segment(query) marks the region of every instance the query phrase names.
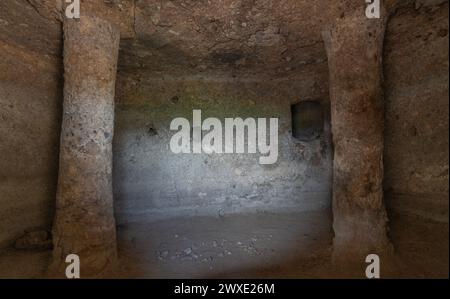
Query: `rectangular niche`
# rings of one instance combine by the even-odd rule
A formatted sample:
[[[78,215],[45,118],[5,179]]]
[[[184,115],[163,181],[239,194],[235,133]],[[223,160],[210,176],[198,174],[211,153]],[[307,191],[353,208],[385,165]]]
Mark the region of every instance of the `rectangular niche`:
[[[298,103],[291,106],[292,120],[292,133],[294,138],[300,141],[308,142],[319,138],[323,134],[324,126],[324,113],[323,108],[320,102],[316,101],[303,101]]]

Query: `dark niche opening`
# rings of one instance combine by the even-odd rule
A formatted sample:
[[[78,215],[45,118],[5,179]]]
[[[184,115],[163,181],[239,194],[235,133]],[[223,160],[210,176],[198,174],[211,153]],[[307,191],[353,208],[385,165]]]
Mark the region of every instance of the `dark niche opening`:
[[[293,137],[300,141],[312,141],[319,138],[322,135],[324,127],[324,113],[322,105],[317,101],[303,101],[298,103],[291,106],[292,120],[292,131]]]

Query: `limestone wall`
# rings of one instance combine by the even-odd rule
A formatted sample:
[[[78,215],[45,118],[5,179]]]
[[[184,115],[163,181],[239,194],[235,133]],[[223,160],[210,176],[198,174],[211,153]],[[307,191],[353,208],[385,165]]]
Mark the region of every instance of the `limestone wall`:
[[[247,211],[278,211],[282,209],[316,210],[330,207],[331,146],[329,133],[325,133],[318,139],[308,142],[296,141],[292,135],[291,114],[291,104],[306,99],[301,96],[305,80],[272,82],[260,82],[243,78],[237,80],[212,78],[194,79],[155,79],[125,80],[122,73],[116,107],[114,166],[115,207],[119,222],[154,220],[162,216],[212,214],[216,215]],[[279,157],[277,163],[270,165],[260,165],[259,160],[260,154],[173,154],[169,147],[171,136],[176,133],[170,130],[170,123],[174,118],[183,117],[192,122],[193,109],[202,109],[202,118],[215,117],[224,122],[225,118],[279,118]],[[320,100],[326,112],[329,107],[327,94]],[[324,122],[324,127],[330,126]]]
[[[50,228],[52,220],[55,198],[61,108],[62,98],[62,77],[60,55],[60,40],[61,36],[59,24],[43,18],[25,1],[0,1],[0,8],[0,247],[8,245],[28,229]]]
[[[449,59],[448,36],[448,1],[438,6],[424,6],[419,9],[409,6],[399,10],[389,23],[385,51],[386,130],[385,135],[385,190],[386,202],[392,211],[411,213],[441,221],[448,221],[448,204],[449,178],[448,174],[449,140],[448,134],[449,126],[448,117],[449,107],[448,94],[449,90],[448,63]]]

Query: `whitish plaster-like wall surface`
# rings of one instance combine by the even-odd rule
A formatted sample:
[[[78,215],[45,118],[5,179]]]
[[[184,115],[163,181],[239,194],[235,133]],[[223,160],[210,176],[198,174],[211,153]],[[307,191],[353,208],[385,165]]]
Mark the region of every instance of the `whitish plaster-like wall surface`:
[[[291,104],[299,100],[301,86],[296,88],[292,81],[278,82],[261,82],[205,79],[201,80],[141,80],[137,82],[123,79],[119,81],[118,102],[116,106],[116,117],[114,163],[115,208],[119,222],[153,220],[170,215],[189,215],[206,214],[221,215],[234,212],[266,210],[273,211],[283,209],[316,210],[329,207],[330,201],[331,150],[328,123],[324,124],[326,131],[319,139],[309,142],[298,142],[291,135]],[[192,121],[192,109],[202,109],[202,119],[215,117],[223,121],[226,117],[279,118],[279,160],[273,165],[259,165],[260,154],[175,154],[169,149],[170,138],[175,132],[169,130],[171,121],[178,117],[184,117]],[[321,98],[326,110],[328,98]]]

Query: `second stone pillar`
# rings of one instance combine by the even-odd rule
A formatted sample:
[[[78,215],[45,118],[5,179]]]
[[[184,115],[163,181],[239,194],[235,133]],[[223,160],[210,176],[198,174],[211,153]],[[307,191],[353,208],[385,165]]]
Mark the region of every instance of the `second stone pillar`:
[[[329,64],[330,84],[331,117],[334,148],[333,193],[334,237],[334,261],[344,260],[348,262],[365,263],[365,257],[369,254],[384,254],[390,247],[387,235],[387,218],[383,198],[383,147],[384,109],[382,80],[383,76],[382,71],[383,44],[386,22],[385,16],[379,19],[368,19],[362,10],[358,10],[336,21],[331,28],[323,33]]]
[[[54,266],[60,275],[64,275],[63,266],[67,255],[76,254],[81,258],[81,276],[86,277],[99,275],[115,262],[117,253],[115,220],[113,210],[112,173],[112,147],[114,120],[114,97],[120,34],[119,29],[108,22],[93,16],[83,16],[78,20],[65,20],[64,25],[64,97],[60,152],[60,162],[55,221],[53,230],[54,244]]]

